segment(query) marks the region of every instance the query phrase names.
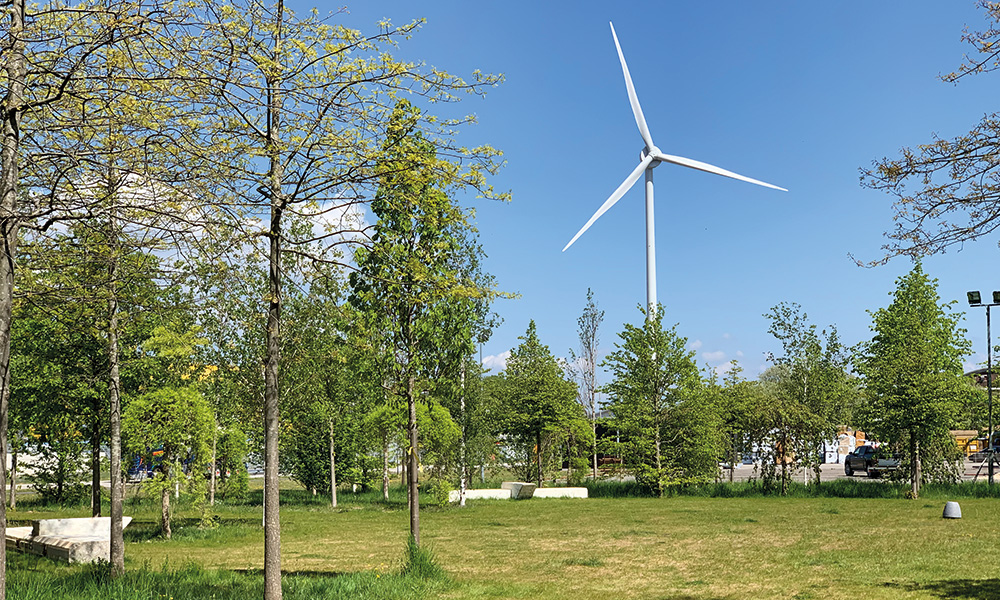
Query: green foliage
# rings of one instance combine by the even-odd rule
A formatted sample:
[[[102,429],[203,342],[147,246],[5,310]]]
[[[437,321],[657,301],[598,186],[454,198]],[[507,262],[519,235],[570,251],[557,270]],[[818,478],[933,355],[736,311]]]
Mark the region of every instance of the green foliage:
[[[891,445],[905,454],[901,472],[909,472],[913,494],[917,495],[923,481],[947,481],[956,478],[960,453],[950,437],[949,430],[954,424],[967,393],[963,381],[962,358],[970,352],[970,345],[958,323],[960,316],[951,311],[951,303],[942,303],[938,297],[936,280],[929,279],[918,262],[907,275],[900,277],[890,305],[873,313],[873,339],[864,345],[856,367],[864,376],[866,403],[858,421],[877,439]]]
[[[715,477],[717,470],[718,431],[721,424],[718,408],[707,393],[694,360],[694,352],[686,350],[687,339],[677,335],[676,326],[666,329],[662,325],[663,309],[659,305],[655,313],[643,319],[641,326],[626,323],[614,351],[608,354],[603,363],[612,372],[613,380],[603,388],[611,400],[606,404],[613,414],[610,426],[621,432],[621,442],[608,441],[609,450],[622,457],[624,468],[633,474],[640,483],[662,496],[668,486],[689,483]]]
[[[820,483],[820,467],[824,443],[835,439],[838,426],[852,422],[853,409],[859,395],[856,384],[849,375],[851,356],[841,343],[835,325],[820,333],[797,304],[781,303],[764,315],[770,322],[769,332],[783,344],[783,355],[770,357],[775,366],[763,380],[772,405],[779,414],[766,425],[767,436],[780,438],[780,445],[787,450],[778,458],[783,464],[781,485],[786,488],[789,468],[803,467],[812,470],[815,485]],[[765,428],[758,428],[760,434],[765,433]]]
[[[249,494],[249,477],[246,464],[246,458],[248,451],[247,437],[237,425],[231,425],[223,430],[219,436],[216,449],[216,464],[220,473],[221,483],[221,497],[229,502],[245,502]]]
[[[439,507],[444,507],[448,505],[450,500],[449,493],[455,489],[448,480],[438,477],[433,477],[420,483],[421,491],[427,495],[432,503]]]
[[[541,485],[546,470],[555,462],[561,465],[567,447],[565,440],[575,435],[574,449],[581,442],[585,448],[590,446],[591,439],[583,408],[576,400],[577,393],[575,384],[570,380],[547,346],[540,342],[533,319],[522,337],[518,338],[523,341],[512,350],[505,371],[492,379],[490,386],[499,431],[506,436],[506,445],[512,449],[514,454],[506,458],[516,469],[520,478]]]
[[[170,490],[175,485],[185,485],[203,502],[205,480],[203,473],[211,457],[210,443],[214,423],[209,406],[200,393],[189,387],[165,387],[147,393],[132,401],[122,415],[123,449],[127,452],[145,457],[147,461],[153,462],[152,452],[157,448],[163,449],[154,479],[145,485],[156,491]],[[164,533],[169,536],[168,494],[163,494],[163,523]],[[181,462],[188,459],[187,474],[181,467]]]

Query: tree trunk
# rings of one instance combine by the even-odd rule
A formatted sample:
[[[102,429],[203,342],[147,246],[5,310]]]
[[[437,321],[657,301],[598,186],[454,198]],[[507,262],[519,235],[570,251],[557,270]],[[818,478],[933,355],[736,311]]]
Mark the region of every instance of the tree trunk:
[[[92,517],[100,517],[102,512],[101,501],[101,490],[100,437],[100,399],[95,397],[92,408],[94,412],[92,419],[92,427],[90,443],[91,449],[91,466],[92,476],[91,501]]]
[[[331,419],[329,423],[329,449],[330,471],[330,482],[331,504],[333,508],[337,508],[337,493],[336,470],[335,438],[334,431],[334,421]]]
[[[780,439],[781,439],[781,450],[779,458],[781,465],[781,483],[780,492],[782,496],[787,495],[788,484],[787,463],[787,437],[782,424],[780,425],[782,428]]]
[[[18,453],[17,446],[14,446],[12,450],[12,454],[10,476],[10,507],[12,511],[16,509],[16,499],[17,495],[16,491],[17,479],[17,469]]]
[[[734,482],[734,475],[737,462],[738,458],[737,437],[734,433],[732,443],[732,451],[730,468],[729,475],[729,482],[732,483]]]
[[[911,494],[915,500],[919,495],[922,475],[921,470],[921,464],[919,450],[919,442],[916,438],[915,433],[911,430],[910,435],[911,463]]]
[[[409,441],[408,460],[410,525],[410,532],[416,546],[420,545],[419,514],[418,473],[418,441],[417,418],[415,391],[415,378],[410,374],[407,385],[408,419],[408,433]]]
[[[165,485],[161,492],[161,533],[167,540],[171,539],[170,510],[170,493],[169,486]]]
[[[269,249],[269,302],[267,320],[267,340],[265,370],[264,428],[265,432],[265,499],[264,600],[278,600],[282,599],[278,465],[279,455],[279,385],[281,282],[281,219],[285,206],[283,190],[283,165],[279,143],[282,96],[279,86],[269,75],[267,81],[268,91],[266,150],[269,162],[268,192],[270,204]],[[278,0],[276,8],[273,52],[276,60],[280,60],[282,50],[283,0]]]
[[[209,493],[209,505],[214,506],[215,500],[216,486],[217,458],[217,449],[218,427],[217,421],[213,417],[213,433],[212,446],[211,467]]]
[[[536,430],[536,444],[535,448],[536,468],[537,487],[542,488],[542,469],[541,456],[542,452],[541,441],[541,432]]]
[[[14,284],[16,251],[18,236],[17,199],[18,189],[19,116],[24,93],[26,68],[25,45],[22,34],[24,28],[25,12],[25,0],[13,0],[8,8],[10,19],[8,34],[10,43],[6,58],[6,80],[7,94],[3,102],[2,111],[3,127],[0,154],[0,242],[3,246],[0,256],[0,495],[6,492],[6,464],[8,413],[10,393],[10,337]],[[4,600],[6,587],[6,543],[0,543],[0,600]],[[0,538],[6,538],[6,499],[0,497]]]
[[[596,426],[596,411],[593,405],[591,407],[591,420],[593,439],[592,453],[593,463],[593,479],[595,482],[598,478],[598,462],[597,449]]]
[[[658,496],[663,498],[663,482],[661,450],[661,436],[659,423],[656,425],[655,440],[655,449],[656,471]]]
[[[109,359],[109,432],[111,495],[110,558],[110,568],[112,577],[118,577],[124,573],[123,502],[123,484],[121,476],[121,413],[119,361],[117,283],[118,271],[117,234],[113,210],[109,222],[109,240],[112,246],[108,272],[108,315],[109,319],[107,335]]]
[[[466,432],[467,424],[465,410],[465,357],[463,357],[461,372],[460,415],[461,422],[460,435],[460,451],[459,455],[460,471],[459,494],[459,505],[463,507],[466,505],[467,472],[466,465]]]
[[[389,454],[388,433],[387,431],[383,433],[383,453],[382,485],[383,497],[386,502],[389,498]]]

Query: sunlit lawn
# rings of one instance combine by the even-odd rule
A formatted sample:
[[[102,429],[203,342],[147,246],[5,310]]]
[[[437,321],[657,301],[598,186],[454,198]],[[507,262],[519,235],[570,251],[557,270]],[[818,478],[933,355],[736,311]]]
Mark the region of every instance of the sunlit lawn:
[[[1000,598],[1000,566],[995,549],[1000,546],[1000,501],[993,499],[961,499],[963,520],[942,520],[943,500],[879,500],[828,498],[746,498],[728,499],[681,497],[664,499],[649,498],[483,502],[463,508],[430,508],[422,512],[422,542],[433,550],[454,583],[419,592],[432,597],[563,598],[569,599],[648,598],[710,599],[725,598]],[[399,495],[391,505],[354,502],[347,492],[336,510],[298,491],[297,505],[282,508],[283,570],[314,575],[372,572],[388,576],[399,569],[407,533],[407,517]],[[168,542],[155,538],[155,511],[149,504],[136,511],[126,550],[130,569],[148,563],[153,570],[178,568],[192,560],[208,569],[251,572],[262,567],[261,506],[217,507],[221,526],[202,532],[189,520],[176,529],[176,539]],[[19,511],[9,515],[12,520],[40,517]]]

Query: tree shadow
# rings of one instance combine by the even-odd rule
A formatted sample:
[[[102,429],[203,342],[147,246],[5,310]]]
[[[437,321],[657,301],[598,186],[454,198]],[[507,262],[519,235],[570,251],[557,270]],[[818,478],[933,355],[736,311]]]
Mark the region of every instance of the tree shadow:
[[[884,583],[884,587],[900,589],[913,592],[918,591],[926,592],[941,598],[952,600],[1000,600],[1000,578],[990,579],[959,579],[941,580],[922,583],[908,582],[894,582]]]

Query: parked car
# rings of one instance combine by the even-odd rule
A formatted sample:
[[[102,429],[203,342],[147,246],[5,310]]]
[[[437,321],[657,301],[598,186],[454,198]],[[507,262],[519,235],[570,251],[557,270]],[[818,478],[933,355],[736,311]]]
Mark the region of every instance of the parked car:
[[[885,473],[898,469],[900,462],[898,456],[892,456],[881,448],[870,445],[858,446],[853,453],[848,455],[845,464],[845,474],[852,477],[856,471],[864,471],[869,478],[876,478]]]

